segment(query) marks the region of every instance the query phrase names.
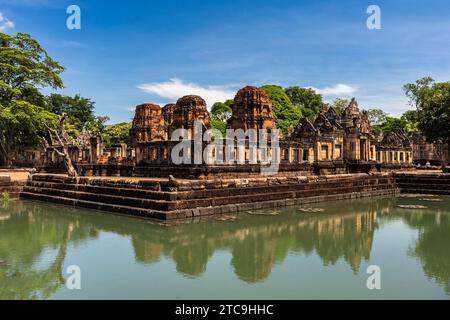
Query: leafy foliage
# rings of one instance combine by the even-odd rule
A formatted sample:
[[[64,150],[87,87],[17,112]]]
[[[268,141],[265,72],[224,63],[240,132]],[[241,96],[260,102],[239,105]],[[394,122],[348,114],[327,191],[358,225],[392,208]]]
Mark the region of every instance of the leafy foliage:
[[[428,140],[434,142],[438,142],[450,143],[450,82],[445,82],[441,83],[435,83],[426,91],[430,94],[423,100],[419,100],[420,115],[421,115],[419,122],[419,127],[425,135]]]
[[[231,117],[232,111],[231,107],[233,104],[233,100],[228,100],[224,102],[215,102],[211,109],[211,124],[212,128],[216,129],[221,132],[222,136],[224,137],[226,136],[227,120]]]
[[[55,126],[56,116],[45,109],[43,95],[37,90],[44,87],[63,88],[63,82],[59,76],[65,69],[48,56],[45,50],[40,46],[38,42],[26,34],[22,33],[12,36],[0,32],[0,157],[7,166],[11,163],[11,152],[17,146],[38,144],[40,137],[46,134],[42,125],[44,121]]]
[[[284,90],[292,102],[302,113],[305,117],[309,119],[314,119],[318,115],[323,104],[322,95],[316,93],[313,89],[309,88],[289,87]]]
[[[211,121],[211,127],[214,129],[216,129],[221,133],[222,137],[226,137],[227,123],[223,121]]]
[[[332,105],[334,109],[335,109],[338,114],[341,114],[348,105],[349,105],[350,101],[346,99],[337,98],[333,100],[333,105]]]
[[[94,111],[94,102],[87,98],[84,98],[77,94],[73,97],[57,94],[51,94],[47,99],[49,111],[59,115],[66,113],[70,122],[76,129],[76,130],[81,131],[86,123],[95,123],[97,119],[95,118]]]
[[[102,136],[106,146],[109,147],[114,144],[123,143],[129,144],[129,132],[132,126],[132,122],[122,122],[124,123],[120,123],[111,125],[107,125],[103,131],[103,132]]]
[[[289,97],[281,87],[276,85],[267,85],[260,88],[265,90],[269,96],[273,104],[273,111],[275,116],[277,120],[277,125],[279,129],[284,133],[282,134],[287,134],[290,127],[295,127],[303,116],[302,112],[297,108],[293,104]]]
[[[232,111],[231,107],[233,104],[233,100],[228,100],[224,102],[215,102],[211,109],[211,121],[225,122],[231,117]]]

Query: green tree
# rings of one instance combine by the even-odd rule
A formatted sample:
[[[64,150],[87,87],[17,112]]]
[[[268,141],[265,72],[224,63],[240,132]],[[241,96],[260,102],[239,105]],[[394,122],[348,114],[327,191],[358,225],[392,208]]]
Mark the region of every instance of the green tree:
[[[267,85],[262,87],[261,87],[269,96],[273,104],[273,111],[275,116],[277,120],[277,125],[279,129],[284,133],[282,134],[287,134],[290,127],[295,127],[303,116],[302,112],[297,108],[293,104],[289,97],[281,87],[276,85]]]
[[[302,114],[309,119],[314,119],[318,115],[323,104],[322,95],[318,94],[314,90],[310,88],[293,87],[289,87],[284,90],[292,102],[297,108],[301,110]]]
[[[429,142],[450,144],[450,82],[436,83],[432,77],[425,77],[418,80],[414,83],[407,83],[403,88],[407,97],[409,98],[411,106],[415,107],[417,112],[415,116],[411,113],[404,116],[406,117],[416,119],[418,128],[424,135]],[[441,149],[441,158],[444,166],[448,163],[447,155]]]
[[[233,100],[228,100],[224,102],[215,102],[211,109],[211,121],[216,121],[225,122],[231,117],[232,111],[231,107],[233,104]]]
[[[382,125],[385,121],[387,116],[387,113],[386,113],[380,109],[368,109],[367,111],[370,124],[371,124],[372,132],[376,135],[377,135],[381,134],[382,130]]]
[[[105,143],[107,147],[109,147],[114,144],[123,143],[129,144],[129,132],[132,126],[132,122],[122,122],[124,123],[120,123],[111,125],[107,125],[104,130],[102,135]]]
[[[96,121],[94,111],[94,103],[91,99],[82,97],[77,93],[74,97],[57,94],[52,94],[47,98],[49,111],[60,115],[66,113],[71,124],[80,132],[86,123],[90,122],[92,123]]]
[[[47,133],[43,125],[44,121],[55,127],[57,118],[42,106],[42,96],[38,94],[37,89],[47,87],[56,89],[63,87],[63,83],[59,75],[63,72],[64,68],[57,62],[48,56],[46,52],[36,40],[32,39],[29,35],[22,33],[11,35],[0,33],[0,157],[6,165],[11,165],[11,154],[15,147],[25,145],[36,145],[39,141],[39,137]]]
[[[227,120],[231,117],[232,111],[233,100],[228,100],[224,102],[215,102],[211,109],[211,124],[212,128],[216,129],[221,132],[222,136],[224,137],[226,136]]]
[[[401,119],[407,121],[406,130],[408,132],[419,132],[419,121],[418,112],[415,110],[408,110],[410,111],[406,111],[401,117]]]
[[[211,121],[211,126],[212,128],[217,130],[221,133],[222,137],[226,137],[227,122],[221,121]]]
[[[332,105],[334,109],[335,109],[338,114],[341,114],[348,105],[349,105],[350,101],[346,99],[338,98],[337,98],[333,100],[333,105]]]
[[[385,132],[389,132],[393,130],[398,129],[405,131],[406,131],[407,122],[408,121],[393,117],[386,117],[384,122],[382,123],[381,127],[384,133]]]
[[[367,111],[369,120],[372,126],[373,125],[381,125],[385,120],[387,116],[387,113],[380,109],[368,109]]]
[[[409,99],[409,104],[413,107],[419,112],[421,111],[423,105],[430,96],[431,94],[432,88],[435,83],[434,79],[430,77],[424,77],[413,83],[409,83],[403,86],[403,91],[404,89],[405,94]]]
[[[420,116],[419,123],[419,128],[424,134],[428,141],[449,144],[450,147],[450,82],[446,82],[442,83],[434,83],[429,90],[429,95],[419,103],[419,112]],[[448,161],[448,160],[444,151],[441,155],[444,166]]]
[[[86,122],[84,126],[87,131],[91,134],[94,135],[103,134],[107,126],[106,124],[110,119],[109,117],[105,116],[95,116],[93,120]]]

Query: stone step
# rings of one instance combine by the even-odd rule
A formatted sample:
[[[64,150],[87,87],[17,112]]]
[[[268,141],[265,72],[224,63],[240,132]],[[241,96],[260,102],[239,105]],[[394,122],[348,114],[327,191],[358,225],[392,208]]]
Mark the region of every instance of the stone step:
[[[177,203],[161,200],[154,200],[142,198],[125,197],[99,193],[76,191],[57,188],[59,187],[48,188],[28,186],[24,186],[24,192],[42,194],[67,198],[83,200],[103,203],[127,206],[162,211],[169,211],[177,209],[173,207]]]
[[[450,178],[434,178],[436,179],[430,178],[406,178],[400,177],[395,180],[399,183],[411,183],[430,184],[439,184],[450,185]]]
[[[282,207],[304,205],[326,201],[334,201],[348,199],[353,199],[378,196],[392,196],[398,193],[398,190],[394,188],[389,189],[375,190],[364,192],[354,192],[332,195],[328,194],[324,194],[307,198],[285,199],[270,201],[262,201],[238,204],[231,204],[213,207],[199,208],[188,210],[179,210],[168,212],[163,212],[152,210],[126,206],[108,204],[76,199],[53,196],[49,195],[24,192],[21,193],[21,197],[27,199],[81,207],[96,210],[111,212],[118,214],[147,219],[166,220],[182,219],[205,216],[235,213],[253,210],[268,209],[274,209]]]
[[[366,192],[370,191],[392,189],[392,184],[381,184],[374,186],[350,187],[328,188],[319,190],[306,190],[288,191],[268,189],[266,193],[240,194],[242,195],[220,197],[191,199],[172,201],[156,200],[128,197],[121,197],[98,193],[75,191],[64,189],[59,189],[57,185],[49,188],[26,186],[24,192],[50,195],[59,197],[83,200],[104,203],[129,206],[162,211],[168,211],[200,208],[202,207],[219,206],[231,204],[238,204],[265,201],[273,201],[285,199],[307,198],[316,196],[322,194],[335,195],[356,192]]]
[[[208,199],[212,198],[271,193],[284,192],[299,192],[313,190],[321,192],[325,189],[330,190],[344,188],[361,188],[385,184],[393,184],[393,180],[386,177],[381,178],[379,177],[374,178],[370,177],[363,179],[342,179],[338,181],[324,181],[305,183],[292,183],[278,184],[259,186],[227,187],[212,189],[169,192],[159,191],[153,191],[142,189],[130,188],[97,186],[86,184],[62,183],[42,181],[30,181],[27,185],[36,187],[78,191],[91,193],[112,195],[121,197],[142,198],[156,200],[164,200],[169,201],[199,199]]]
[[[110,187],[81,184],[63,183],[40,181],[28,181],[27,186],[33,187],[46,188],[50,188],[62,190],[67,190],[84,192],[101,194],[105,194],[115,196],[129,197],[136,198],[142,198],[156,200],[176,200],[176,196],[173,192],[153,191],[143,189],[129,188],[124,188]]]
[[[426,184],[417,182],[413,183],[409,183],[399,182],[397,186],[402,189],[420,189],[437,190],[441,190],[445,191],[446,190],[450,190],[450,184]]]
[[[78,199],[55,196],[44,194],[34,193],[25,191],[21,193],[21,197],[27,199],[55,203],[64,205],[81,207],[96,210],[112,212],[124,215],[148,219],[167,220],[174,219],[178,217],[176,212],[165,212],[135,207],[96,202]]]
[[[422,194],[444,195],[450,195],[450,187],[445,190],[430,189],[418,188],[414,188],[402,187],[400,189],[402,193]]]

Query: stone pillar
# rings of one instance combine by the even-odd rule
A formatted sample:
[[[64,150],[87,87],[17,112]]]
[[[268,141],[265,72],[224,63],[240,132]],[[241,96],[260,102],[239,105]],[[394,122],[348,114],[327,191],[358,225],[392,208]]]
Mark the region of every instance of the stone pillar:
[[[256,145],[252,145],[254,146],[249,146],[249,163],[252,164],[257,164],[258,162],[258,149]]]
[[[238,164],[245,164],[245,145],[239,144],[238,143],[237,150],[237,155],[236,159]]]

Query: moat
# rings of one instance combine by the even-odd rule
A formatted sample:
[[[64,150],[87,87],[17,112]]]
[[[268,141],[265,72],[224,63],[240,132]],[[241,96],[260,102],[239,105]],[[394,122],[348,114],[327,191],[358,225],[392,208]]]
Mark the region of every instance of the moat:
[[[0,291],[0,299],[248,299],[311,299],[315,298],[394,299],[450,299],[450,196],[402,195],[397,198],[380,198],[312,204],[307,207],[324,209],[323,212],[307,213],[296,207],[242,213],[166,224],[106,214],[101,212],[25,200],[4,202],[0,207]],[[374,264],[381,268],[381,290],[368,290],[366,284],[368,276],[367,267]],[[67,267],[77,265],[81,270],[81,290],[66,289]],[[427,209],[403,209],[398,205],[422,205]]]

